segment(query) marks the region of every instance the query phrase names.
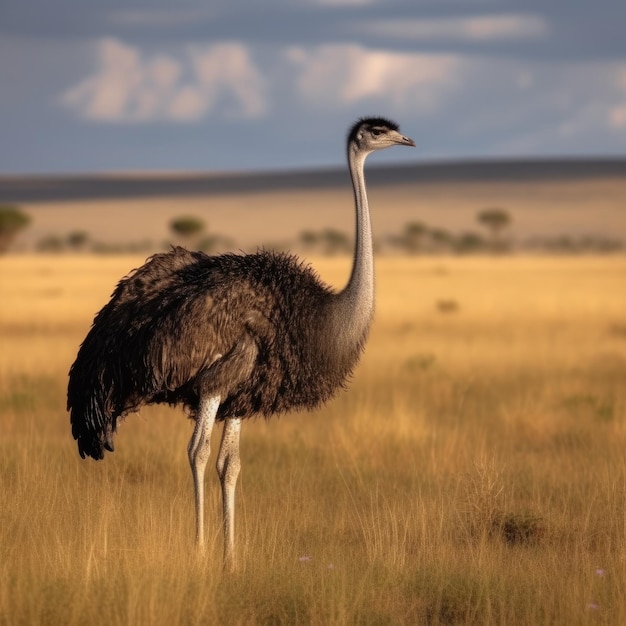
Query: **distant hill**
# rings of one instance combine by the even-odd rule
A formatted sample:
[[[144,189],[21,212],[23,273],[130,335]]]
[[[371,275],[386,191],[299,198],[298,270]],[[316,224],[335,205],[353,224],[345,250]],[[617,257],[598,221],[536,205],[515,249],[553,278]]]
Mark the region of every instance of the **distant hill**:
[[[285,172],[262,172],[223,174],[123,174],[44,176],[0,176],[0,203],[30,203],[81,200],[130,198],[202,196],[311,189],[332,189],[346,186],[348,174],[345,167]],[[422,163],[398,166],[370,167],[367,174],[368,186],[372,188],[389,185],[431,183],[565,181],[611,178],[626,178],[626,158],[604,158],[600,159],[536,159],[514,160],[479,160],[455,162]]]

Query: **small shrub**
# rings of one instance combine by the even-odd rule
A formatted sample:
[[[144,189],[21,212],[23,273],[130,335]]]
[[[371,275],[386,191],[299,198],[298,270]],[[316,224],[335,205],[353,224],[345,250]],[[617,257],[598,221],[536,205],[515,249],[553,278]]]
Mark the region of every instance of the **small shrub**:
[[[504,489],[501,477],[502,470],[495,467],[494,463],[483,460],[475,465],[475,471],[466,477],[465,494],[465,515],[470,538],[478,538],[492,534],[494,525],[500,518],[500,502]]]
[[[466,501],[466,517],[470,540],[482,539],[486,537],[503,540],[509,545],[532,545],[538,543],[544,535],[544,530],[540,523],[542,518],[534,514],[505,512],[502,506],[502,496],[504,492],[504,485],[501,477],[502,471],[495,467],[493,463],[482,462],[476,465],[475,473],[468,477],[465,497]]]
[[[453,299],[439,299],[436,304],[438,312],[445,314],[456,313],[459,309],[459,305],[457,301]]]
[[[60,237],[56,235],[49,235],[39,240],[36,245],[36,249],[41,252],[52,253],[57,253],[62,252],[65,248],[65,241]]]
[[[609,329],[609,334],[610,334],[616,337],[626,339],[626,324],[613,324]]]
[[[230,238],[215,234],[204,236],[198,243],[198,249],[205,252],[210,253],[234,248],[234,241]]]
[[[83,249],[86,245],[89,239],[88,233],[84,231],[71,231],[67,236],[66,240],[67,246],[76,251]]]
[[[575,394],[567,397],[562,401],[562,407],[569,415],[579,420],[587,418],[604,422],[609,422],[613,420],[615,416],[615,409],[612,397],[601,397],[591,394]]]
[[[339,253],[350,252],[352,249],[352,243],[349,236],[343,232],[333,228],[326,228],[319,232],[307,230],[301,232],[298,239],[305,248],[310,249],[319,247],[322,253],[331,255]]]
[[[405,361],[405,368],[410,371],[414,371],[418,370],[425,371],[432,368],[436,362],[436,358],[434,354],[428,353],[424,353],[420,354],[416,354]]]
[[[319,233],[309,230],[303,230],[299,236],[299,240],[305,248],[310,248],[315,246],[319,243],[320,237]]]
[[[491,535],[502,538],[508,545],[530,545],[538,543],[543,536],[544,531],[540,523],[542,518],[537,516],[527,514],[499,513],[492,522]]]
[[[461,254],[477,252],[485,249],[485,242],[481,236],[472,232],[465,232],[455,238],[453,246],[455,251],[456,252]]]

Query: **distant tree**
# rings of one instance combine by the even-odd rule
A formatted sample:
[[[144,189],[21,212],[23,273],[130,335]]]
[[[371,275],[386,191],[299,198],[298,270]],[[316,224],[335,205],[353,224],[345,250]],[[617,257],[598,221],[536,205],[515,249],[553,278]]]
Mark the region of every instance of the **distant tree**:
[[[330,254],[334,254],[342,252],[346,252],[351,250],[351,246],[349,237],[341,231],[331,228],[325,228],[320,235],[320,240],[324,247],[325,253]]]
[[[66,238],[67,246],[76,251],[80,250],[84,248],[89,239],[88,233],[84,231],[71,231]]]
[[[350,238],[343,232],[333,228],[327,228],[320,231],[316,231],[306,230],[301,232],[299,236],[299,241],[308,249],[319,247],[324,254],[335,254],[350,251],[351,247]]]
[[[424,238],[428,233],[428,229],[422,222],[410,222],[405,225],[403,235],[404,247],[409,252],[416,252],[422,248],[424,244]]]
[[[311,248],[316,246],[319,242],[320,236],[317,232],[309,230],[305,230],[300,233],[299,238],[300,242],[307,248]]]
[[[453,246],[454,240],[454,236],[448,231],[442,228],[432,228],[429,233],[432,244],[435,249],[440,251],[444,250],[449,249]]]
[[[454,239],[454,248],[457,253],[466,253],[477,252],[480,250],[485,248],[485,242],[481,236],[472,232],[465,232]]]
[[[478,222],[486,228],[490,232],[493,250],[500,250],[504,248],[504,244],[500,236],[504,230],[512,221],[510,214],[505,209],[499,208],[488,208],[478,213],[477,218]]]
[[[203,232],[205,228],[205,224],[203,220],[194,216],[181,216],[170,221],[170,228],[173,233],[181,239],[189,241]]]
[[[399,248],[403,251],[409,253],[415,253],[424,247],[425,240],[429,233],[428,227],[420,222],[410,222],[405,224],[404,228],[399,235],[393,235],[388,238],[388,241],[391,246]]]
[[[18,208],[14,206],[5,205],[0,207],[0,254],[6,252],[19,232],[28,226],[31,220],[30,216],[24,213]]]

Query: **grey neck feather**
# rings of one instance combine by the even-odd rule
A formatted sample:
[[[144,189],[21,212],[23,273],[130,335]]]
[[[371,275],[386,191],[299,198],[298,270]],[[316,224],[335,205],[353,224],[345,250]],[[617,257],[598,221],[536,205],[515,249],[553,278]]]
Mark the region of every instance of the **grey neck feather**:
[[[354,190],[356,217],[356,229],[355,246],[352,269],[348,283],[335,299],[333,310],[333,323],[336,333],[336,338],[347,348],[361,344],[367,333],[374,312],[374,274],[371,224],[364,177],[364,164],[367,154],[359,150],[353,142],[348,147],[348,162]]]

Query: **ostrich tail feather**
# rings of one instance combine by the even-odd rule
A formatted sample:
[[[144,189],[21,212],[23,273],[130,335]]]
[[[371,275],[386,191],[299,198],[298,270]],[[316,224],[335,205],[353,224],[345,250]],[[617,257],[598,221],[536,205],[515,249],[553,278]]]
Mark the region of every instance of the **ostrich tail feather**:
[[[115,391],[115,386],[112,380],[107,381],[106,370],[99,365],[98,359],[86,359],[82,349],[70,371],[68,389],[67,407],[70,412],[72,434],[78,445],[78,450],[82,458],[88,456],[96,460],[102,459],[105,450],[113,451],[113,434],[116,429],[116,421],[119,416],[112,398]]]

